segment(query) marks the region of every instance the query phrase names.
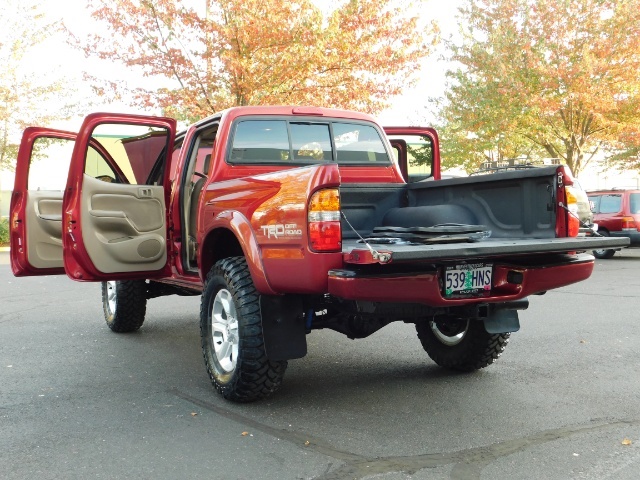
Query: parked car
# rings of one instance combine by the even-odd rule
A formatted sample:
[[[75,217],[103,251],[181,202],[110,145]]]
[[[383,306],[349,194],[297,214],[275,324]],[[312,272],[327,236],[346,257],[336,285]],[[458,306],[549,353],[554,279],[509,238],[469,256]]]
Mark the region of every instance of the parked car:
[[[640,189],[614,189],[607,190],[589,191],[588,196],[595,221],[598,225],[598,231],[602,236],[621,237],[630,237],[630,247],[640,247]],[[601,259],[607,259],[612,257],[618,249],[593,250],[594,257]]]

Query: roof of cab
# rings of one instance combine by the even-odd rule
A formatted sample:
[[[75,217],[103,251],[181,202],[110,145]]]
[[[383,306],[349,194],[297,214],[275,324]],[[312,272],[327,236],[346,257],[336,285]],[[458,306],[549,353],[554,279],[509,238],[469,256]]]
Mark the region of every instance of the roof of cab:
[[[207,123],[212,119],[224,117],[230,121],[241,116],[257,116],[261,115],[280,116],[293,116],[338,118],[367,121],[377,123],[374,117],[368,114],[354,111],[328,108],[307,106],[239,106],[230,108],[214,114],[197,122],[196,125]]]

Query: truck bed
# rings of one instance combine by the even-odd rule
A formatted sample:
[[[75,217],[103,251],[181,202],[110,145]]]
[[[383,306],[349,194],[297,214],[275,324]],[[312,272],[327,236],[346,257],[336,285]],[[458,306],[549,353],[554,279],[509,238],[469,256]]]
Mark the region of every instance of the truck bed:
[[[491,232],[491,239],[555,238],[556,212],[557,203],[554,197],[556,177],[556,167],[542,167],[531,170],[435,181],[428,181],[409,184],[342,184],[341,189],[341,201],[344,214],[350,225],[343,225],[343,237],[347,239],[370,235],[375,227],[428,227],[445,223],[480,225]]]
[[[556,213],[558,202],[556,197],[557,167],[552,166],[527,170],[436,181],[428,181],[409,184],[349,184],[341,186],[341,199],[343,211],[343,252],[346,263],[362,263],[413,262],[417,261],[483,259],[509,256],[590,251],[596,249],[611,249],[629,246],[629,238],[589,237],[556,237]],[[451,227],[450,236],[457,237],[458,241],[434,241],[419,237],[426,230]],[[487,237],[477,241],[467,241],[466,235],[455,235],[458,227],[476,227],[476,232],[484,232]],[[371,249],[391,255],[381,262],[371,254]],[[369,248],[360,238],[384,238],[378,243],[371,242]],[[388,236],[411,241],[411,243],[388,243]],[[432,231],[425,236],[438,237]]]

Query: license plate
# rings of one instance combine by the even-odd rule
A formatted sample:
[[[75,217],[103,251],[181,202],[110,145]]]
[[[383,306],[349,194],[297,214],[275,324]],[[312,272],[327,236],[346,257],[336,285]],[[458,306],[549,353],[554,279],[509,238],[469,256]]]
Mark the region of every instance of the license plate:
[[[456,295],[478,295],[490,292],[491,288],[492,274],[492,264],[461,264],[463,265],[447,266],[445,269],[444,287],[445,293],[445,297],[450,297]]]

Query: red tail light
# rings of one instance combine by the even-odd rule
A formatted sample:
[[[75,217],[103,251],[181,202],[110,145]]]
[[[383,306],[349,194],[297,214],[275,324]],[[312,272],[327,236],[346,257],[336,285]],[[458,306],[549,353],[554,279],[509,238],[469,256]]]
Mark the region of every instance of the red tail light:
[[[568,224],[567,235],[569,237],[577,237],[579,233],[580,226],[580,222],[578,218],[571,216],[570,216],[568,220]]]
[[[309,241],[311,249],[318,252],[332,252],[341,251],[342,245],[342,240],[340,216],[340,198],[338,189],[333,188],[329,189],[320,190],[313,194],[310,200],[308,210],[308,221]]]
[[[625,216],[624,218],[623,216],[621,220],[622,224],[622,229],[625,230],[636,230],[637,228],[636,222],[635,222],[634,218],[629,216]]]
[[[580,222],[578,214],[577,198],[573,191],[573,185],[574,181],[570,170],[566,166],[561,166],[557,168],[556,197],[556,237],[575,237],[579,234]]]

